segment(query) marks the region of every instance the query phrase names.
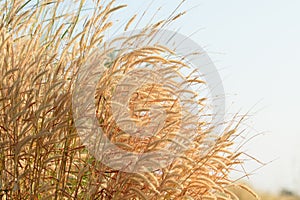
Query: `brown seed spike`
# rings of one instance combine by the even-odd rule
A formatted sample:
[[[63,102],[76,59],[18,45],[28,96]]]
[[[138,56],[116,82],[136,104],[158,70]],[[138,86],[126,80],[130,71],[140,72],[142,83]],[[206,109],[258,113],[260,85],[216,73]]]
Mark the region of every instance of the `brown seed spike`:
[[[137,15],[135,14],[128,22],[125,27],[124,30],[125,31],[129,30],[128,29],[135,19]]]

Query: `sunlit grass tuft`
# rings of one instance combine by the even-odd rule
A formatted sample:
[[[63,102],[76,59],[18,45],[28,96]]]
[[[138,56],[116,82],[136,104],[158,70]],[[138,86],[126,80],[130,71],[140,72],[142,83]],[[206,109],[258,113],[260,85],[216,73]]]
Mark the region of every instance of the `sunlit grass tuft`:
[[[242,153],[229,151],[238,132],[237,126],[230,125],[216,140],[207,153],[203,154],[202,145],[212,129],[203,129],[203,123],[198,123],[198,133],[193,145],[186,150],[167,167],[160,169],[161,174],[154,171],[133,174],[111,169],[95,159],[85,148],[79,138],[74,125],[72,107],[72,98],[74,83],[78,70],[87,60],[89,54],[102,45],[106,30],[113,26],[109,16],[126,6],[114,5],[114,1],[109,2],[104,6],[98,0],[89,16],[83,21],[79,18],[84,9],[85,1],[69,1],[68,6],[73,10],[65,10],[65,1],[19,1],[0,1],[0,8],[2,15],[0,21],[0,194],[3,199],[236,199],[236,194],[229,190],[231,186],[240,187],[256,198],[256,194],[246,187],[233,182],[228,176],[235,166],[244,163],[239,157]],[[169,91],[159,85],[150,85],[140,88],[140,97],[131,99],[132,117],[137,119],[142,127],[148,118],[137,113],[142,101],[148,108],[152,104],[164,104],[169,113],[167,117],[168,126],[152,140],[137,141],[118,135],[120,131],[110,116],[111,112],[108,103],[111,98],[110,90],[118,79],[116,75],[121,63],[128,69],[141,59],[145,62],[173,65],[178,68],[186,65],[178,60],[170,60],[161,53],[173,53],[162,46],[150,46],[143,49],[134,49],[130,54],[122,54],[110,63],[106,74],[99,82],[102,88],[95,95],[95,102],[100,99],[97,105],[97,112],[106,134],[111,134],[112,141],[128,145],[126,150],[135,151],[148,151],[163,148],[177,131],[181,109]],[[170,19],[156,23],[146,29],[153,31],[182,15],[175,14]],[[133,22],[133,17],[125,25],[126,30]],[[199,78],[198,84],[203,84]]]

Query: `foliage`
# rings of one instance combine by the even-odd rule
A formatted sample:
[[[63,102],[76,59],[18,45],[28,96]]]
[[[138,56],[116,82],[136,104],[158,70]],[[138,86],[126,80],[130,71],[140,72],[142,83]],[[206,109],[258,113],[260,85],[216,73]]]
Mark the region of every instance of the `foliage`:
[[[76,10],[64,10],[66,1],[17,1],[1,1],[0,8],[2,15],[0,21],[0,142],[0,193],[3,199],[237,199],[236,195],[229,190],[229,186],[238,186],[256,196],[249,188],[234,183],[228,176],[229,172],[242,163],[239,157],[242,153],[229,151],[229,147],[233,145],[237,126],[228,126],[224,133],[219,136],[209,152],[204,156],[200,156],[202,151],[200,147],[210,130],[203,129],[203,124],[199,123],[199,136],[194,140],[195,145],[186,151],[166,168],[161,169],[161,173],[153,172],[132,174],[111,169],[104,165],[89,154],[79,139],[74,125],[71,101],[77,72],[81,65],[86,62],[88,55],[102,44],[105,31],[112,26],[109,16],[125,6],[114,6],[114,1],[108,2],[104,5],[97,1],[90,15],[82,22],[80,13],[84,10],[85,0],[68,2],[69,7]],[[106,113],[98,117],[107,128],[114,122],[109,121],[109,110],[104,102],[100,101],[100,110]],[[146,57],[161,51],[167,51],[154,46],[147,50],[135,49],[134,53],[142,53]],[[169,19],[146,27],[152,31],[179,17],[175,15]],[[114,72],[116,64],[132,54],[127,54],[110,64],[107,75],[109,78]],[[95,96],[99,99],[110,96],[107,91],[111,87],[106,87]],[[153,62],[160,62],[154,58]],[[144,88],[144,92],[149,90]]]

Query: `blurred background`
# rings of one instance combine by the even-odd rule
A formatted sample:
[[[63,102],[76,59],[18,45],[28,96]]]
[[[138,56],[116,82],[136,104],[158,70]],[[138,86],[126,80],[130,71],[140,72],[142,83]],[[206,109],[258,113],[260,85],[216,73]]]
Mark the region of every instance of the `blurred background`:
[[[247,182],[257,190],[269,193],[281,193],[287,196],[294,194],[300,194],[300,127],[298,122],[300,110],[300,22],[300,0],[254,0],[250,1],[232,0],[189,0],[183,2],[176,12],[189,11],[181,18],[166,28],[175,30],[190,37],[204,48],[212,59],[218,69],[223,81],[226,95],[226,111],[228,118],[236,113],[247,114],[247,119],[243,124],[246,129],[247,138],[254,136],[244,147],[244,151],[257,159],[262,163],[254,161],[246,162],[245,171],[249,174],[249,178],[244,178],[243,181]],[[151,21],[156,21],[166,18],[183,1],[175,0],[167,0],[161,1],[145,0],[139,1],[133,0],[119,1],[119,3],[129,4],[127,8],[117,14],[116,18],[122,25],[136,13],[140,20],[138,27],[143,27]],[[124,29],[116,29],[107,34],[113,35],[121,33]],[[233,177],[239,178],[239,174],[232,174]]]

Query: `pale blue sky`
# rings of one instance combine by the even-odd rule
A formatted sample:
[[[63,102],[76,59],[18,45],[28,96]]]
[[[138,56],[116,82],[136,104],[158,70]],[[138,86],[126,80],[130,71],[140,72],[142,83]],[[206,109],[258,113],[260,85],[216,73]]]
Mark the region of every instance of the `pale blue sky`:
[[[168,28],[173,29],[180,28],[179,32],[191,37],[205,49],[216,65],[223,80],[223,84],[225,89],[228,113],[233,113],[237,112],[244,113],[251,109],[251,118],[245,123],[248,127],[248,134],[266,133],[257,137],[245,146],[245,151],[264,162],[273,161],[250,176],[250,182],[258,188],[275,191],[284,188],[290,189],[300,193],[300,124],[299,120],[300,104],[300,58],[300,0],[254,0],[250,1],[240,0],[187,0],[180,10],[190,9],[188,13]],[[140,28],[146,24],[159,7],[162,7],[156,15],[156,20],[166,18],[180,1],[176,0],[166,0],[162,1],[156,0],[119,0],[118,3],[127,3],[129,6],[113,15],[113,19],[119,19],[121,24],[126,22],[134,14],[142,15],[143,11],[147,8],[146,17],[140,22]],[[260,166],[254,163],[248,163],[246,167],[250,171]],[[107,34],[114,35],[115,31],[111,31]],[[123,31],[119,28],[118,33]],[[147,9],[149,3],[151,6]]]
[[[252,117],[246,122],[249,126],[247,134],[255,134],[264,132],[266,134],[256,137],[244,148],[248,153],[265,162],[274,161],[256,172],[250,177],[250,181],[257,187],[267,190],[276,190],[282,188],[287,188],[296,191],[300,191],[300,124],[299,120],[300,106],[300,22],[300,0],[254,0],[250,1],[236,0],[187,0],[181,10],[192,8],[186,15],[169,28],[180,28],[179,32],[188,35],[205,48],[219,70],[225,90],[228,110],[231,114],[242,109],[241,114],[251,109]],[[162,7],[156,18],[163,18],[181,2],[177,0],[165,0],[163,1],[154,1],[146,17],[141,23],[141,27],[146,24],[158,7]],[[118,13],[117,18],[127,19],[136,12],[141,14],[153,0],[128,0],[119,2],[129,3],[129,7]],[[250,162],[247,166],[249,170],[260,166]]]

